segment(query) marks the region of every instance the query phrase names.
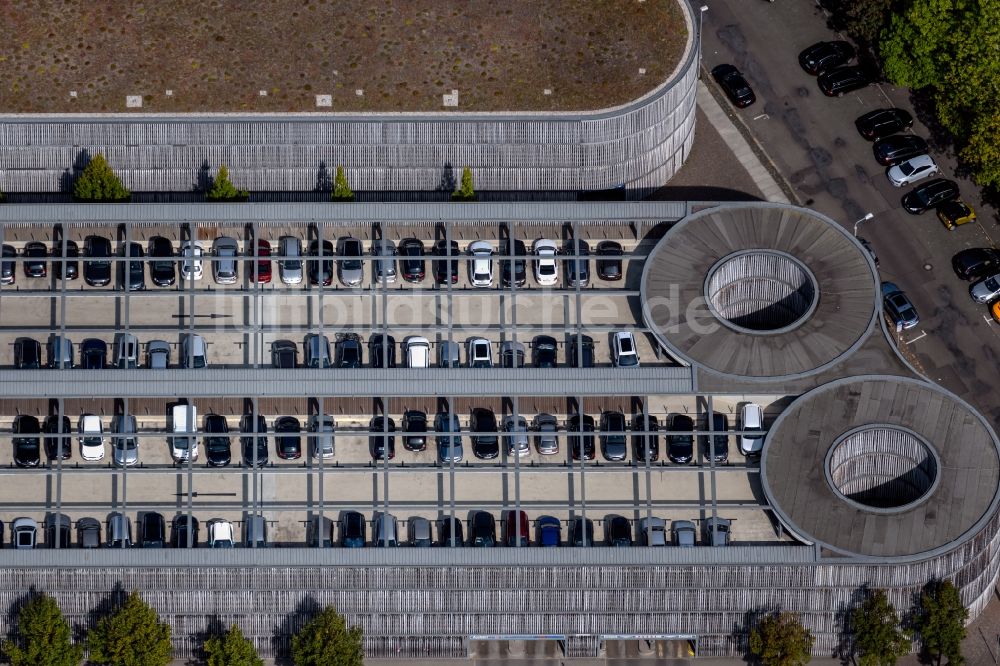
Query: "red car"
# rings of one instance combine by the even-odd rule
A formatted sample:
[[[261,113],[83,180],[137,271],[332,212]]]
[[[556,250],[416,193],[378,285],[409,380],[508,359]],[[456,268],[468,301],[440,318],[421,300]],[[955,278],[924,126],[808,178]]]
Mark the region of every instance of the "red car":
[[[505,545],[511,547],[516,547],[519,539],[522,547],[529,546],[529,521],[527,515],[524,511],[508,510],[503,513],[503,518],[505,530]]]
[[[258,259],[256,263],[256,272],[251,268],[251,280],[255,277],[257,282],[265,284],[270,283],[272,278],[271,246],[267,240],[261,239],[257,239],[257,253]],[[247,252],[248,256],[253,256],[253,251],[251,247]]]

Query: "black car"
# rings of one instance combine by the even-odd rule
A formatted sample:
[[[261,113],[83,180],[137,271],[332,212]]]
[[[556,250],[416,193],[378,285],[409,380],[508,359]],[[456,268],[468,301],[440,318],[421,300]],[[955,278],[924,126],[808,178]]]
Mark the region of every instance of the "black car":
[[[282,416],[275,420],[274,424],[275,442],[276,454],[283,459],[298,459],[301,455],[302,451],[301,444],[301,424],[295,417],[289,416]]]
[[[475,547],[492,547],[496,546],[496,531],[495,518],[489,512],[483,511],[476,511],[473,515],[470,521],[470,528],[469,545]]]
[[[111,242],[106,238],[99,236],[87,236],[84,243],[84,280],[89,286],[100,287],[108,285],[111,280]]]
[[[501,269],[501,278],[503,286],[509,287],[513,284],[517,287],[522,287],[526,282],[526,260],[527,250],[523,241],[519,239],[508,238],[509,242],[506,247],[502,248],[501,252],[508,255],[513,255],[514,259],[500,259]]]
[[[48,251],[43,242],[33,241],[25,245],[23,253],[24,258],[23,267],[25,277],[30,278],[43,278],[47,276],[47,261]]]
[[[896,108],[875,109],[863,115],[856,119],[855,124],[860,134],[868,140],[880,139],[902,131],[912,126],[913,121],[911,114],[904,110]]]
[[[593,417],[586,415],[572,415],[566,424],[567,442],[574,460],[593,460],[596,454],[595,439],[595,426]]]
[[[879,267],[879,259],[876,251],[874,247],[871,242],[864,238],[859,236],[857,239],[858,241],[868,253],[871,257],[876,267]]]
[[[63,255],[63,242],[59,241],[54,244],[51,253],[53,260],[53,271],[56,279],[63,279],[63,267],[65,264],[65,279],[70,280],[74,280],[78,277],[79,271],[79,251],[77,243],[68,239],[65,243],[65,255]],[[65,262],[60,260],[65,257]]]
[[[1000,272],[1000,251],[993,248],[969,248],[954,255],[952,259],[952,267],[957,276],[964,280],[973,280],[989,276]]]
[[[161,287],[167,287],[175,284],[176,276],[176,269],[172,244],[170,240],[161,236],[156,236],[150,239],[148,247],[148,254],[151,259],[149,267],[150,277],[155,285]]]
[[[72,458],[72,437],[70,436],[73,431],[69,417],[64,415],[60,420],[58,415],[53,414],[46,417],[43,427],[44,433],[49,436],[44,437],[45,452],[48,460],[68,460]]]
[[[720,64],[711,70],[711,75],[720,86],[734,105],[739,108],[748,107],[756,101],[756,96],[743,75],[736,67],[730,64]]]
[[[375,416],[369,422],[369,450],[371,458],[377,461],[385,458],[392,460],[395,455],[395,436],[396,426],[393,419],[381,416]]]
[[[728,420],[725,414],[714,412],[709,420],[709,414],[705,413],[703,428],[707,431],[711,430],[721,434],[699,436],[705,460],[711,459],[713,452],[713,438],[714,440],[714,462],[727,462],[729,450]]]
[[[172,529],[171,546],[178,548],[187,548],[190,539],[190,547],[197,547],[199,532],[199,521],[193,516],[189,516],[185,514],[176,515],[173,521]]]
[[[366,542],[367,524],[363,515],[355,511],[345,511],[342,515],[340,521],[340,546],[350,548],[363,548]]]
[[[885,167],[895,165],[917,156],[927,154],[929,148],[927,142],[921,137],[910,134],[897,134],[878,139],[873,145],[873,154],[877,162]]]
[[[204,421],[205,434],[204,438],[208,464],[214,467],[221,467],[229,465],[231,461],[231,443],[228,424],[226,418],[218,414],[207,414]]]
[[[448,516],[440,521],[438,530],[439,540],[439,545],[443,547],[460,547],[464,546],[463,526],[461,520]]]
[[[632,437],[633,458],[640,462],[646,462],[646,453],[648,445],[649,462],[656,462],[659,458],[659,446],[658,421],[657,417],[653,415],[648,415],[648,422],[644,414],[638,414],[633,418],[632,427],[633,432]],[[647,435],[642,433],[648,431]]]
[[[532,357],[531,362],[534,367],[541,368],[553,368],[557,366],[557,341],[554,337],[545,335],[540,335],[535,337],[532,343]]]
[[[568,287],[585,287],[589,284],[590,272],[589,261],[590,249],[588,244],[583,240],[570,239],[566,241],[561,252],[566,258],[563,259],[565,280]]]
[[[610,515],[605,518],[604,524],[605,538],[606,545],[614,547],[628,547],[632,546],[631,525],[627,519],[620,515]]]
[[[363,358],[362,346],[360,338],[354,334],[345,334],[344,337],[336,342],[335,363],[335,367],[340,368],[358,368],[362,366]]]
[[[374,334],[369,337],[368,344],[369,356],[371,367],[376,368],[391,368],[396,367],[396,341],[392,335]]]
[[[623,268],[622,257],[624,253],[622,245],[614,241],[602,241],[597,245],[596,252],[596,264],[598,275],[602,280],[613,281],[621,280],[623,276]]]
[[[267,427],[266,418],[258,413],[255,420],[253,413],[248,413],[241,416],[240,431],[244,434],[240,436],[243,465],[251,468],[254,464],[254,443],[256,439],[256,466],[262,467],[268,464]]]
[[[41,367],[41,346],[39,342],[31,338],[23,337],[16,339],[14,345],[14,359],[15,367],[19,369],[37,369]]]
[[[920,214],[943,203],[956,199],[960,195],[958,184],[954,181],[941,178],[936,178],[917,187],[905,195],[901,201],[904,208],[911,214]]]
[[[853,46],[845,41],[818,42],[802,51],[798,57],[800,66],[810,75],[818,75],[830,69],[844,65],[854,57],[856,52]]]
[[[103,340],[97,339],[89,338],[82,341],[80,347],[80,367],[84,369],[104,369],[107,365],[107,345]]]
[[[402,276],[405,281],[413,283],[418,283],[424,280],[425,274],[425,252],[423,244],[420,240],[413,238],[408,238],[401,241],[399,245],[399,253]]]
[[[427,440],[426,436],[427,428],[427,417],[426,413],[416,410],[406,410],[403,415],[401,425],[403,434],[402,441],[405,449],[411,451],[422,451],[426,449]]]
[[[571,334],[568,347],[568,362],[571,367],[594,367],[594,342],[591,336]]]
[[[38,420],[35,416],[21,414],[15,417],[13,424],[13,454],[14,462],[17,467],[30,468],[40,466],[40,438],[41,428]]]
[[[131,242],[121,244],[118,254],[122,258],[130,257],[132,260],[117,262],[117,276],[119,289],[135,290],[145,290],[144,264],[142,260],[144,253],[142,246],[138,243]]]
[[[626,441],[626,421],[623,413],[619,411],[605,411],[601,413],[600,430],[600,444],[603,457],[609,461],[623,461],[627,456]]]
[[[694,438],[693,434],[694,426],[693,420],[688,415],[678,414],[673,417],[670,427],[672,433],[667,435],[667,456],[673,462],[679,464],[686,464],[692,461]]]
[[[493,411],[486,408],[476,408],[471,411],[470,428],[473,451],[476,457],[482,459],[492,459],[498,457],[500,451],[497,420]]]
[[[296,343],[290,340],[276,340],[271,345],[271,351],[272,367],[282,369],[296,368],[298,366],[297,359],[298,349]]]
[[[14,284],[16,280],[15,268],[16,264],[14,260],[17,254],[17,250],[13,246],[6,244],[2,244],[2,255],[3,259],[0,263],[0,283],[5,285]]]
[[[576,517],[571,521],[570,530],[570,538],[569,542],[574,546],[578,547],[587,546],[593,546],[594,540],[594,525],[592,520],[588,518]]]
[[[45,544],[47,548],[53,549],[58,548],[63,549],[71,547],[71,522],[69,517],[64,514],[58,513],[52,513],[47,515],[44,522],[45,534]]]
[[[333,273],[333,266],[334,246],[331,241],[323,240],[321,245],[319,240],[313,240],[309,245],[306,259],[308,279],[312,285],[319,285],[321,281],[324,286],[332,285]],[[318,259],[322,250],[323,260]]]
[[[871,79],[862,68],[855,66],[848,66],[833,69],[819,76],[818,83],[820,90],[827,96],[841,96],[847,93],[866,87],[871,83]]]
[[[160,513],[154,512],[146,512],[140,517],[138,535],[139,546],[143,548],[164,548],[166,540],[166,525],[164,517]]]
[[[449,245],[447,241],[443,239],[436,242],[433,248],[433,253],[435,257],[440,257],[433,261],[434,280],[439,284],[444,284],[450,281],[453,284],[457,282],[459,273],[458,258],[460,252],[458,243],[453,240],[450,244],[450,261],[446,258],[449,254]]]

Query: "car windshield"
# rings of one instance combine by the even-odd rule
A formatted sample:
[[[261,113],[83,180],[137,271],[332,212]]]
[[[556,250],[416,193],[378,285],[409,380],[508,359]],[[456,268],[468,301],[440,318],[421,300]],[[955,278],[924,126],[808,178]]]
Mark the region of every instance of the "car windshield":
[[[918,168],[910,162],[905,162],[899,166],[900,171],[907,176],[911,175]]]
[[[1000,281],[998,281],[997,277],[991,277],[985,281],[984,286],[991,292],[995,292],[1000,291]]]

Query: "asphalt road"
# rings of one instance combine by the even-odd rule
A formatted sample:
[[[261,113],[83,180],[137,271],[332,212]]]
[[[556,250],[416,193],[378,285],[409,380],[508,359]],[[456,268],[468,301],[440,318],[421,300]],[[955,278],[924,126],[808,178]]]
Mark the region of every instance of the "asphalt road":
[[[707,70],[722,62],[732,62],[744,72],[759,96],[756,104],[737,113],[770,157],[779,174],[789,181],[802,204],[824,213],[849,229],[869,211],[875,218],[862,224],[858,234],[870,240],[879,254],[882,278],[899,284],[917,306],[922,324],[900,336],[908,356],[928,377],[959,394],[982,411],[996,429],[1000,423],[1000,381],[996,372],[1000,327],[990,319],[987,307],[974,304],[967,294],[967,284],[953,275],[949,259],[962,248],[994,245],[996,212],[981,205],[978,189],[968,180],[958,179],[965,200],[978,209],[979,221],[948,232],[932,212],[914,217],[903,210],[899,201],[909,188],[898,189],[890,185],[871,152],[871,144],[858,134],[853,119],[873,109],[894,106],[914,112],[908,91],[881,83],[840,98],[825,98],[813,77],[800,70],[796,55],[814,42],[840,38],[827,28],[825,13],[812,2],[787,0],[775,3],[758,0],[712,0],[704,16],[704,64]],[[932,152],[945,177],[954,178],[955,160],[951,152]],[[911,131],[929,139],[931,135],[918,119]]]

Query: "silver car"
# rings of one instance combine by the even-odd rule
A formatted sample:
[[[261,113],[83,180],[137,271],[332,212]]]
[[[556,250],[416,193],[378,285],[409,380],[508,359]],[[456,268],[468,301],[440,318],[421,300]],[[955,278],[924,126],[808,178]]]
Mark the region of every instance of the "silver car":
[[[313,415],[309,421],[308,427],[311,434],[308,437],[308,442],[314,458],[332,459],[335,454],[334,439],[334,433],[335,423],[333,417],[328,415]]]
[[[545,413],[540,413],[534,417],[532,426],[535,431],[535,441],[536,447],[539,453],[545,455],[558,454],[559,448],[557,433],[558,429],[558,422],[555,416]]]
[[[408,519],[408,534],[410,547],[430,547],[433,545],[431,524],[429,520],[425,518],[415,516]]]
[[[392,514],[386,513],[377,513],[373,525],[373,545],[376,547],[395,547],[399,545],[398,541],[397,520]]]
[[[301,283],[303,276],[302,253],[301,241],[298,237],[290,236],[281,236],[279,243],[279,254],[282,258],[277,261],[281,280],[284,284],[293,285]]]
[[[233,238],[224,236],[216,239],[213,244],[213,253],[215,257],[212,262],[213,278],[217,284],[235,284],[238,280],[238,263],[237,256],[239,252],[238,242]]]
[[[502,427],[506,441],[508,455],[522,457],[530,454],[530,450],[526,420],[521,416],[508,415],[503,418]]]
[[[168,369],[170,360],[170,345],[166,341],[160,340],[153,340],[147,343],[146,362],[147,368],[152,369]]]
[[[979,281],[969,287],[970,296],[978,303],[988,303],[1000,296],[1000,273]]]
[[[111,425],[111,441],[114,465],[121,467],[134,466],[138,461],[138,440],[136,436],[137,430],[135,415],[117,415],[112,418]]]
[[[396,260],[397,250],[392,240],[385,239],[373,241],[371,249],[372,256],[377,256],[382,258],[374,262],[374,281],[379,284],[383,282],[390,284],[396,282],[397,270]]]
[[[339,238],[337,245],[337,267],[339,280],[346,286],[354,287],[360,285],[364,276],[363,263],[361,259],[363,248],[361,241],[352,237]]]

